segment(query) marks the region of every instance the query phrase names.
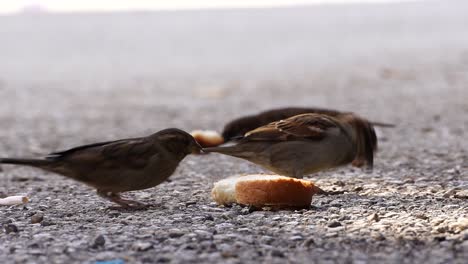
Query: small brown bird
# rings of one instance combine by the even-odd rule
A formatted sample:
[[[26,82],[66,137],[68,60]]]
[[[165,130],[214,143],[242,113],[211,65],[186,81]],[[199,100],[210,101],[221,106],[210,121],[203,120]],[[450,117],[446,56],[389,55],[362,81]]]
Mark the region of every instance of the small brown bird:
[[[354,114],[344,114],[334,117],[323,114],[301,114],[257,128],[249,132],[233,146],[216,147],[203,149],[204,152],[215,152],[244,159],[264,167],[278,174],[298,178],[318,171],[351,163],[359,167],[366,165],[372,169],[374,153],[377,148],[377,139],[372,124]]]
[[[172,175],[178,165],[189,153],[200,153],[201,148],[191,135],[179,129],[169,128],[158,132],[147,137],[135,138],[98,143],[76,147],[65,151],[51,153],[43,159],[26,159],[8,158],[0,159],[0,163],[30,166],[63,175],[96,188],[99,195],[126,208],[141,208],[146,206],[139,202],[121,198],[119,193],[150,188],[163,182]]]
[[[350,112],[343,112],[330,109],[316,108],[287,107],[289,108],[281,108],[264,111],[258,114],[241,117],[234,120],[230,122],[225,125],[223,130],[222,135],[226,142],[236,138],[241,137],[247,132],[257,128],[268,124],[272,122],[284,119],[294,116],[307,113],[311,113],[324,114],[335,117],[336,116],[346,114],[350,114]],[[394,127],[394,125],[385,123],[377,122],[371,122],[372,126],[389,127]]]

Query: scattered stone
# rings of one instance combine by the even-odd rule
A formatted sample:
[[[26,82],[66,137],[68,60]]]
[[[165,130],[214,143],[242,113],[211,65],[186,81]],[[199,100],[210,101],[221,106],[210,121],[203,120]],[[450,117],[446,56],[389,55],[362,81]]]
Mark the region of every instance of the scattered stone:
[[[450,168],[452,169],[448,169],[446,172],[450,174],[460,174],[460,169],[458,168]]]
[[[294,241],[298,241],[303,240],[303,237],[299,235],[297,235],[290,237],[289,240]]]
[[[31,180],[31,179],[27,177],[17,176],[13,176],[11,180],[15,182],[25,182]]]
[[[200,237],[205,239],[210,238],[211,238],[213,234],[210,232],[203,230],[194,230],[194,233],[198,235]]]
[[[182,236],[186,233],[185,232],[178,230],[171,230],[168,235],[171,238],[177,238]]]
[[[40,222],[41,226],[45,227],[49,226],[56,225],[56,223],[46,219],[47,220],[43,220]]]
[[[44,218],[44,215],[41,213],[37,213],[32,216],[31,217],[31,223],[34,224],[42,222]]]
[[[283,258],[285,257],[284,253],[279,250],[275,249],[271,251],[270,254],[273,257]]]
[[[459,199],[468,199],[468,190],[461,190],[457,192],[453,197]]]
[[[120,212],[116,211],[110,211],[108,214],[109,217],[116,218],[120,216],[121,214]],[[66,216],[70,217],[73,215],[68,215]]]
[[[414,184],[415,182],[415,180],[410,178],[405,180],[404,180],[403,184],[406,184],[404,185],[409,184]]]
[[[386,237],[381,233],[379,232],[375,234],[374,233],[372,237],[376,240],[378,241],[382,241],[386,240]]]
[[[4,224],[4,229],[6,234],[14,233],[18,233],[19,231],[18,227],[16,225],[12,224],[6,224],[5,226]]]
[[[368,220],[371,221],[379,222],[380,221],[380,217],[379,217],[378,213],[374,213],[368,217]]]
[[[457,193],[457,189],[456,188],[452,188],[454,189],[451,189],[443,194],[444,199],[445,198],[449,198]]]
[[[345,182],[338,180],[339,181],[335,181],[333,184],[337,186],[344,187],[346,185]]]
[[[40,249],[32,249],[28,251],[28,254],[33,255],[37,255],[37,256],[41,255],[45,255],[46,254],[44,250]]]
[[[338,237],[338,233],[336,232],[332,232],[328,233],[324,236],[327,238],[329,238]]]
[[[357,186],[359,187],[355,187],[353,191],[356,192],[358,192],[363,191],[363,187],[361,186]]]
[[[104,236],[104,235],[100,234],[102,235],[98,235],[94,240],[92,246],[91,244],[91,248],[95,248],[94,249],[105,247],[104,246],[106,242],[106,240]]]
[[[11,219],[3,219],[1,220],[3,225],[9,224],[13,223],[13,220]]]
[[[260,243],[263,244],[269,245],[275,240],[274,238],[270,236],[265,236],[265,235],[261,237],[260,238]]]
[[[40,206],[39,204],[39,210],[44,211],[49,209],[49,206],[41,204]]]
[[[146,242],[136,242],[132,245],[132,249],[136,251],[146,251],[152,248],[154,248],[153,247],[152,243]]]
[[[436,228],[436,231],[440,233],[444,233],[448,231],[448,230],[446,226],[440,226]]]
[[[197,201],[193,200],[185,202],[185,205],[188,206],[197,204]]]
[[[416,219],[417,218],[424,220],[428,220],[430,218],[426,215],[421,213],[418,213],[413,215]]]
[[[167,263],[171,262],[172,258],[171,258],[167,256],[160,256],[162,257],[158,257],[156,260],[156,263]]]
[[[327,226],[331,228],[334,228],[342,226],[342,224],[340,222],[336,221],[331,221]]]
[[[213,216],[211,215],[206,215],[205,218],[206,221],[214,221],[215,220]]]
[[[452,232],[459,233],[467,229],[468,229],[468,218],[462,217],[463,218],[459,218],[456,222],[452,223],[449,224],[449,228]]]
[[[312,246],[312,245],[316,245],[316,243],[313,237],[309,237],[311,238],[308,238],[303,242],[302,247],[308,248]]]
[[[343,206],[342,203],[338,202],[339,201],[335,201],[329,204],[330,207],[335,207],[339,208]]]

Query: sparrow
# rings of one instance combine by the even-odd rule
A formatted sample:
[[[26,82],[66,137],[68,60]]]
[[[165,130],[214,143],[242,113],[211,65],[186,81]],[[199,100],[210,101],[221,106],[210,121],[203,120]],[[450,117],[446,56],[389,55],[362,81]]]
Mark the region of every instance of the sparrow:
[[[163,182],[171,176],[181,161],[189,154],[199,154],[202,148],[189,133],[175,128],[170,128],[158,132],[146,137],[123,139],[80,146],[63,151],[52,153],[41,159],[6,158],[0,159],[0,163],[30,166],[61,175],[89,185],[97,190],[97,194],[125,208],[145,208],[145,204],[135,201],[124,199],[119,194],[123,192],[146,189],[156,186]]]
[[[226,142],[243,136],[247,132],[259,127],[266,125],[272,122],[288,118],[296,115],[308,113],[312,113],[323,114],[335,117],[339,115],[344,115],[352,113],[350,112],[343,112],[335,110],[330,109],[318,108],[309,108],[291,107],[286,108],[281,108],[264,111],[258,114],[241,117],[231,121],[225,125],[223,130],[222,135]],[[384,123],[378,122],[371,122],[372,126],[387,127],[393,127],[396,125]]]
[[[325,114],[310,113],[298,115],[260,127],[248,132],[234,145],[208,148],[204,148],[203,152],[215,152],[247,160],[263,167],[278,174],[291,177],[301,178],[305,175],[323,170],[345,165],[351,163],[359,168],[365,165],[371,170],[373,166],[374,153],[377,149],[377,138],[372,124],[363,118],[351,113],[332,116]]]

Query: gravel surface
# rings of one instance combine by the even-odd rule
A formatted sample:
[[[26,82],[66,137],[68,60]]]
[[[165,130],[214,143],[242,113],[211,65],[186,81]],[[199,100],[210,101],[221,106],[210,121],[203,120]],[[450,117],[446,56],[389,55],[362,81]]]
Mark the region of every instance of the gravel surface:
[[[376,158],[374,172],[368,173],[349,167],[308,176],[324,189],[346,192],[333,196],[314,196],[310,210],[293,211],[255,210],[241,206],[220,207],[211,201],[210,192],[213,182],[235,174],[262,172],[261,168],[238,159],[214,154],[187,157],[169,181],[152,189],[125,194],[153,206],[149,210],[136,212],[109,209],[110,203],[100,198],[88,187],[59,176],[27,168],[4,166],[0,172],[0,196],[26,194],[32,199],[24,206],[0,207],[0,258],[2,263],[90,263],[113,260],[129,263],[159,262],[186,263],[308,263],[312,262],[331,263],[466,263],[468,255],[468,143],[465,132],[468,128],[468,62],[467,5],[465,1],[437,2],[382,5],[352,5],[262,10],[166,12],[98,15],[84,14],[0,17],[0,125],[0,156],[32,156],[91,142],[145,135],[167,127],[177,127],[188,131],[199,128],[221,130],[224,123],[237,116],[279,106],[320,106],[354,111],[372,120],[395,123],[397,128],[378,130],[380,149]]]

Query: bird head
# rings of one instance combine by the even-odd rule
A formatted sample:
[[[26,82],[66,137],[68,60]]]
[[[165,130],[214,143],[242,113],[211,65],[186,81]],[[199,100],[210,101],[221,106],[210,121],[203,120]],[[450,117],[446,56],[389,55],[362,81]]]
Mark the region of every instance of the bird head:
[[[175,128],[168,128],[170,129],[165,129],[156,133],[155,135],[162,145],[166,147],[166,149],[174,154],[184,157],[189,154],[199,154],[202,148],[190,134],[182,130]]]

